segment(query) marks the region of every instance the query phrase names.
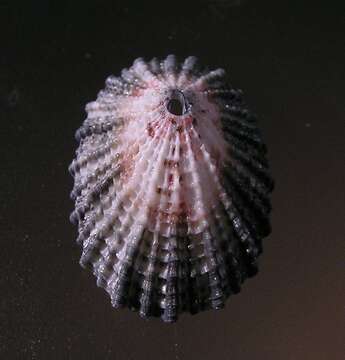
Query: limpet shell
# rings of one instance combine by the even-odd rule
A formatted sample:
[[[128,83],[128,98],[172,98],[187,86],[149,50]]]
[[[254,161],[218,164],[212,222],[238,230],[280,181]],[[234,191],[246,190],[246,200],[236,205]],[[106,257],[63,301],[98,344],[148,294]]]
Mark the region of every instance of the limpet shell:
[[[71,221],[78,224],[78,243],[82,248],[81,265],[92,270],[97,279],[97,284],[107,291],[115,308],[126,307],[138,311],[142,317],[157,316],[168,322],[176,321],[181,312],[196,313],[203,310],[222,308],[230,294],[238,293],[244,280],[257,273],[257,259],[262,250],[261,240],[270,233],[269,213],[271,209],[269,196],[273,186],[266,157],[266,149],[257,126],[257,120],[244,103],[242,91],[233,88],[226,83],[224,69],[210,71],[199,66],[196,57],[188,57],[180,64],[172,54],[164,60],[153,59],[148,63],[139,57],[129,69],[124,69],[119,77],[107,77],[105,89],[99,92],[97,99],[86,106],[87,118],[75,135],[79,143],[75,158],[69,168],[74,178],[74,187],[70,196],[75,200],[75,209],[71,215]]]

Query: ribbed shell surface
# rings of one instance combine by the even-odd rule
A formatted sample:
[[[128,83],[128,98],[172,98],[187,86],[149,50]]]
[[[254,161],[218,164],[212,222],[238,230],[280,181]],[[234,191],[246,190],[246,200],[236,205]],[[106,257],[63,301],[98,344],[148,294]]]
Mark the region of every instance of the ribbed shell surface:
[[[270,193],[273,186],[266,158],[266,149],[257,126],[257,120],[246,107],[241,92],[226,84],[224,70],[207,71],[199,66],[196,57],[189,57],[180,64],[172,54],[164,60],[153,59],[149,63],[137,58],[129,69],[124,69],[119,77],[110,76],[106,81],[106,87],[98,95],[97,100],[86,105],[87,117],[75,136],[80,143],[69,169],[75,181],[71,196],[75,201],[75,209],[70,219],[78,225],[78,242],[82,248],[81,265],[92,270],[97,279],[97,284],[108,292],[114,307],[128,307],[139,312],[143,316],[157,316],[168,322],[176,321],[180,313],[222,308],[228,295],[239,292],[244,280],[257,272],[257,257],[262,252],[261,239],[269,234]]]

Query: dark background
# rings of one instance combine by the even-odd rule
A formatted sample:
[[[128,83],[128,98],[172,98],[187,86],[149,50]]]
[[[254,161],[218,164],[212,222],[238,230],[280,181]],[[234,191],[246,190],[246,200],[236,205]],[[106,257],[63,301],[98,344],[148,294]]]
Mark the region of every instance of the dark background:
[[[323,7],[302,1],[295,6],[292,1],[213,1],[186,2],[161,1],[159,5],[113,1],[82,2],[14,1],[10,6],[0,1],[0,82],[1,210],[0,311],[0,359],[245,359],[316,360],[344,358],[344,226],[345,10],[337,2],[325,1]],[[170,325],[155,319],[146,321],[128,310],[114,310],[106,293],[97,287],[91,274],[81,269],[78,263],[80,250],[75,243],[76,230],[67,220],[73,206],[69,196],[73,181],[67,170],[76,149],[74,133],[85,117],[84,104],[94,99],[109,74],[117,74],[137,57],[163,57],[170,53],[180,56],[197,55],[205,65],[227,68],[233,86],[244,89],[247,101],[258,115],[269,150],[269,157],[276,185],[273,197],[272,235],[265,240],[259,275],[246,282],[241,293],[228,299],[226,310],[204,312],[195,316],[183,315],[176,324]]]

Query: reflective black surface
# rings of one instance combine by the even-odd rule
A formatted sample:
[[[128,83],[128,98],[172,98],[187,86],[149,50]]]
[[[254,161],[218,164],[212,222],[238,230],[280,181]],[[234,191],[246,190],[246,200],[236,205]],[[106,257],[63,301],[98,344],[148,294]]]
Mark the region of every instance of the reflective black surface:
[[[48,1],[1,3],[0,99],[1,139],[0,208],[1,257],[0,268],[0,359],[7,359],[342,359],[344,324],[344,137],[345,95],[344,6],[328,2],[322,7],[288,3],[248,0],[163,4],[159,6],[106,1],[88,2]],[[248,103],[259,116],[276,184],[273,199],[272,235],[265,240],[259,275],[245,283],[241,293],[229,299],[226,309],[181,317],[177,324],[167,325],[158,320],[144,321],[135,312],[113,310],[107,295],[96,286],[92,275],[79,267],[80,250],[75,243],[76,230],[67,220],[73,205],[68,196],[73,183],[67,169],[76,148],[74,133],[85,117],[84,104],[94,99],[109,74],[117,74],[137,57],[163,57],[170,53],[182,56],[195,55],[211,67],[221,66],[227,69],[232,84],[243,89]]]

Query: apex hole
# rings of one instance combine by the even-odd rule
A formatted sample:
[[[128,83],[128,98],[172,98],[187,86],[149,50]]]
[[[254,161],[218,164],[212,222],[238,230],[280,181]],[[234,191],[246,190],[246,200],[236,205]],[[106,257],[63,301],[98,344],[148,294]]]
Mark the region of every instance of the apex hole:
[[[169,100],[167,104],[167,109],[171,114],[179,116],[184,115],[187,111],[186,101],[184,95],[181,91],[177,90],[174,90],[171,94]]]

